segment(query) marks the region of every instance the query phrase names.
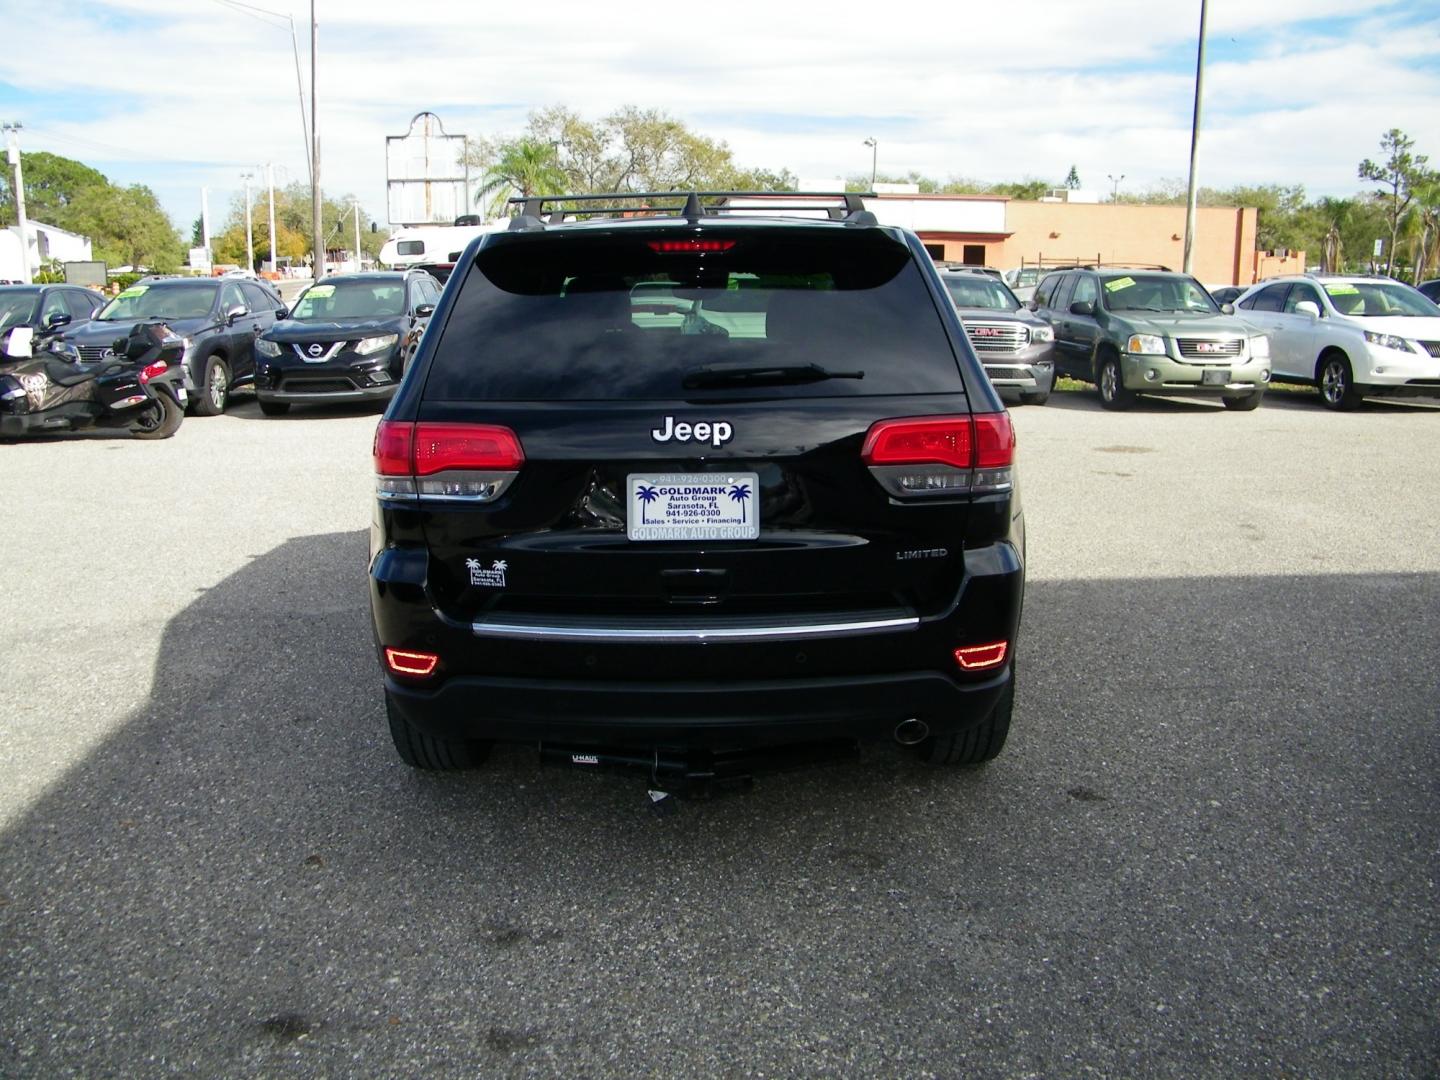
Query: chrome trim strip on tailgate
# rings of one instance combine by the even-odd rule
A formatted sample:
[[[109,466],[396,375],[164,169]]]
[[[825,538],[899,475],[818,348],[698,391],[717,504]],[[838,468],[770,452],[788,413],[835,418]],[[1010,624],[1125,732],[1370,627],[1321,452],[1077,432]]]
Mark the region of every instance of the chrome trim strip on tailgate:
[[[795,622],[776,624],[756,619],[717,619],[709,625],[689,625],[659,620],[625,619],[581,621],[558,620],[531,623],[494,616],[471,624],[476,636],[557,641],[602,641],[656,643],[680,643],[714,641],[745,642],[769,642],[904,632],[916,629],[920,621],[916,615],[897,615],[891,617],[849,619],[844,616],[832,617],[823,622]]]

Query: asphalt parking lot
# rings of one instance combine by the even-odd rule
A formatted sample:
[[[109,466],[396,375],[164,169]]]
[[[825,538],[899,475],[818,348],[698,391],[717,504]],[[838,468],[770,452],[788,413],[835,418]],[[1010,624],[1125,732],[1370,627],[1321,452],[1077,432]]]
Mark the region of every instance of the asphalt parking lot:
[[[389,743],[371,648],[365,582],[373,413],[314,411],[266,420],[247,396],[223,418],[191,420],[167,443],[89,436],[0,445],[5,521],[0,635],[0,1075],[960,1076],[1435,1075],[1440,1068],[1440,810],[1440,541],[1440,407],[1377,404],[1340,416],[1304,396],[1274,393],[1256,414],[1168,400],[1105,414],[1090,394],[1058,393],[1048,406],[1015,411],[1031,557],[1015,724],[1006,753],[982,771],[935,771],[879,746],[850,763],[759,780],[753,790],[653,815],[640,778],[542,769],[531,752],[505,749],[475,775],[417,775],[400,764]]]

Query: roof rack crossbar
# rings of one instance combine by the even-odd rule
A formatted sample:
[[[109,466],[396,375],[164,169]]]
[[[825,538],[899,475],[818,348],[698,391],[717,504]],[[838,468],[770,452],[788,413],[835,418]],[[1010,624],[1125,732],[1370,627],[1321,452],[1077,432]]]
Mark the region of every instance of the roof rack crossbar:
[[[675,191],[665,192],[639,192],[519,196],[507,200],[507,204],[517,210],[509,229],[533,229],[561,223],[568,219],[644,213],[647,217],[675,217],[694,222],[710,213],[716,215],[764,210],[764,205],[733,205],[736,199],[770,200],[780,204],[774,208],[780,216],[798,211],[823,212],[831,219],[858,225],[876,225],[878,220],[864,206],[865,193],[844,192],[722,191]]]

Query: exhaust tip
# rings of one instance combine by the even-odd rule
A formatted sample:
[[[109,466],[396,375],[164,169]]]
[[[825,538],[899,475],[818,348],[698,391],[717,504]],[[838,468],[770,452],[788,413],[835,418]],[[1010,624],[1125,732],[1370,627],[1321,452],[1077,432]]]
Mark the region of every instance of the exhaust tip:
[[[909,718],[898,724],[894,732],[894,737],[897,742],[903,745],[914,745],[924,740],[929,734],[928,724],[916,718]]]

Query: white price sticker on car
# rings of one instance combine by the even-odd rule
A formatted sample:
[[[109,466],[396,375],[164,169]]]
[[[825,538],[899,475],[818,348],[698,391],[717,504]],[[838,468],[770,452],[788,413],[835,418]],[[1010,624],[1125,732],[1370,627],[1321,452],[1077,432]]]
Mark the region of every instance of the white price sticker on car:
[[[758,473],[702,473],[698,474],[632,474],[627,477],[628,503],[627,533],[631,541],[756,539],[759,535],[758,504]]]

